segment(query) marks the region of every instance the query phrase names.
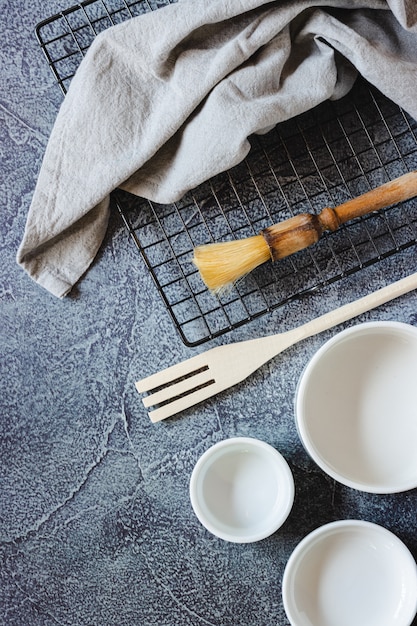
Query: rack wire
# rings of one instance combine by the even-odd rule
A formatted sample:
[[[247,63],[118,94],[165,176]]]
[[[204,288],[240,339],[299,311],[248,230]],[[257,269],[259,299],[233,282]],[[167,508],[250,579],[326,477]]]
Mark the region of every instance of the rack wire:
[[[332,233],[326,233],[316,245],[279,262],[262,265],[228,291],[216,297],[207,290],[192,262],[193,250],[196,245],[255,235],[264,227],[302,212],[317,213],[326,206],[334,206],[415,168],[417,156],[417,122],[359,77],[350,93],[339,101],[328,101],[306,113],[279,125],[267,134],[250,137],[251,151],[242,163],[204,183],[173,204],[161,205],[118,190],[113,194],[113,203],[143,259],[185,345],[195,346],[221,335],[256,318],[412,246],[417,243],[417,202],[412,200],[352,221]],[[81,60],[97,34],[108,27],[168,4],[170,0],[87,0],[41,22],[36,28],[37,38],[58,83],[65,94]]]

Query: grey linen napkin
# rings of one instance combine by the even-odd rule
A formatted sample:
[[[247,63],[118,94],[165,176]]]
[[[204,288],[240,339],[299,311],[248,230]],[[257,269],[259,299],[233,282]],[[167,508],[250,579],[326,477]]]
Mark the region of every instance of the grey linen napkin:
[[[16,260],[36,282],[60,298],[66,295],[89,267],[103,240],[109,217],[109,193],[118,187],[160,203],[172,203],[200,183],[240,162],[249,151],[248,137],[311,108],[324,100],[344,96],[353,85],[357,72],[417,119],[417,8],[412,0],[281,1],[267,2],[260,0],[185,0],[110,28],[97,36],[74,76],[49,138]]]

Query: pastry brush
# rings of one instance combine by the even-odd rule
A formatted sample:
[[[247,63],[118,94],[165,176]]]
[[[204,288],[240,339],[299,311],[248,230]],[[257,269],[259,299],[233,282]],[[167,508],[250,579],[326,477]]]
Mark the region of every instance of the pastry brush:
[[[317,242],[325,231],[334,231],[343,224],[353,219],[417,196],[417,169],[397,178],[346,202],[334,208],[326,207],[318,214],[303,213],[266,228],[257,235],[243,239],[203,245],[195,248],[193,261],[199,271],[203,281],[211,291],[217,292],[234,283],[260,265],[270,260],[275,261],[285,258]]]

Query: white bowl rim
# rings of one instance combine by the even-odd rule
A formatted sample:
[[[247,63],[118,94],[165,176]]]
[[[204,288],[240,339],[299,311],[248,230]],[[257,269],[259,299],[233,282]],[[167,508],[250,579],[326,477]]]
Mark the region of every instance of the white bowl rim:
[[[315,543],[321,539],[331,536],[335,531],[353,529],[362,529],[385,535],[394,544],[397,553],[401,553],[410,566],[411,581],[410,589],[414,591],[414,595],[413,604],[410,604],[410,612],[404,616],[403,621],[395,621],[392,626],[410,626],[417,613],[417,564],[410,550],[405,544],[396,534],[379,524],[365,520],[349,519],[344,519],[330,522],[319,527],[312,531],[301,540],[296,546],[290,556],[285,567],[282,579],[282,596],[284,608],[291,625],[297,625],[297,612],[293,610],[290,597],[292,588],[294,569],[303,557],[303,553],[309,550]],[[316,626],[311,623],[310,626]],[[356,626],[363,626],[359,624]]]
[[[333,336],[317,349],[304,368],[299,378],[295,393],[294,408],[296,427],[298,434],[302,444],[315,463],[328,475],[340,483],[350,488],[367,493],[384,494],[398,493],[407,491],[417,487],[417,475],[406,481],[389,486],[382,486],[374,485],[349,479],[333,469],[321,456],[317,454],[314,448],[310,443],[309,439],[304,423],[299,418],[298,406],[300,396],[304,394],[308,376],[318,362],[327,351],[346,337],[366,331],[368,329],[381,329],[385,328],[407,332],[416,336],[417,340],[417,327],[404,322],[389,320],[379,320],[359,323],[344,329]]]
[[[236,436],[221,440],[208,448],[198,459],[191,474],[189,491],[192,507],[197,518],[208,531],[219,538],[232,543],[250,543],[259,541],[271,535],[281,527],[288,517],[293,505],[295,493],[294,479],[290,468],[286,460],[280,452],[270,444],[254,437]],[[274,522],[257,533],[236,536],[221,530],[207,520],[200,506],[197,492],[198,482],[202,470],[210,459],[222,448],[230,448],[241,444],[251,446],[266,453],[274,459],[280,482],[285,485],[287,492],[287,501]]]

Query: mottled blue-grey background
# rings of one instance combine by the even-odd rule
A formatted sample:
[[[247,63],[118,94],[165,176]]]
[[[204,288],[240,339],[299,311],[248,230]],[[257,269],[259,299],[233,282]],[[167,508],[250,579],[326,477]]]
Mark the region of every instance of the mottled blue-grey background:
[[[181,342],[147,271],[116,214],[112,217],[107,237],[93,266],[69,298],[59,301],[34,284],[14,262],[44,150],[62,97],[35,38],[35,24],[70,5],[60,0],[0,0],[0,192],[1,196],[0,291],[0,410],[1,416],[0,477],[0,623],[15,626],[84,625],[175,626],[179,625],[252,626],[287,625],[281,598],[281,578],[286,561],[299,540],[317,526],[336,519],[355,518],[378,522],[396,533],[417,557],[417,490],[389,496],[363,494],[344,487],[327,478],[305,455],[294,428],[293,399],[297,380],[310,355],[335,331],[330,331],[293,347],[239,386],[178,417],[152,426],[134,389],[134,380],[201,350],[186,348]],[[193,515],[188,495],[189,476],[198,457],[214,442],[233,435],[257,436],[281,450],[295,474],[296,503],[284,527],[270,538],[253,545],[228,544],[208,534]],[[317,294],[260,319],[224,338],[223,342],[283,330],[415,270],[415,250],[408,251]],[[417,296],[414,292],[355,321],[393,319],[417,325]]]

